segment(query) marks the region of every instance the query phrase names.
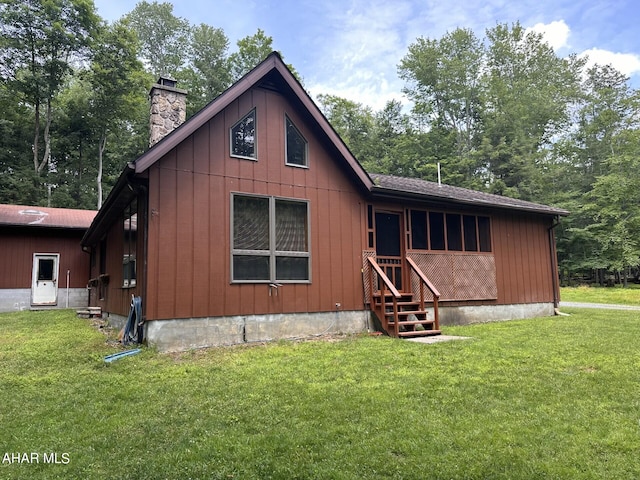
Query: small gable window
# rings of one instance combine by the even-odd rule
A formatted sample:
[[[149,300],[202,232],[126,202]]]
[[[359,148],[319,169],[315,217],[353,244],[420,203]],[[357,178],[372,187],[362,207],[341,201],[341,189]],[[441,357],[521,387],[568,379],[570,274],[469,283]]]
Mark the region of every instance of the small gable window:
[[[256,113],[254,109],[246,115],[231,127],[230,134],[231,156],[236,157],[257,160],[256,135]]]
[[[308,143],[298,129],[289,118],[288,116],[285,116],[286,142],[286,164],[291,166],[308,167]]]

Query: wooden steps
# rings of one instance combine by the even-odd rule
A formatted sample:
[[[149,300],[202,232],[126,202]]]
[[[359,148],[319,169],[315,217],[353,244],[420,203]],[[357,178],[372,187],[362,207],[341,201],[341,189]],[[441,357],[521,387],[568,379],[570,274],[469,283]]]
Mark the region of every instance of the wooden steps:
[[[88,307],[85,309],[76,311],[78,317],[81,318],[101,318],[102,314],[101,307]]]
[[[429,318],[429,311],[421,309],[420,302],[414,301],[412,293],[401,293],[401,297],[396,299],[394,313],[394,297],[389,293],[385,294],[384,299],[384,312],[383,309],[383,299],[379,293],[374,293],[372,308],[380,320],[385,331],[391,336],[404,337],[415,337],[437,335],[442,334],[435,322],[435,319]]]

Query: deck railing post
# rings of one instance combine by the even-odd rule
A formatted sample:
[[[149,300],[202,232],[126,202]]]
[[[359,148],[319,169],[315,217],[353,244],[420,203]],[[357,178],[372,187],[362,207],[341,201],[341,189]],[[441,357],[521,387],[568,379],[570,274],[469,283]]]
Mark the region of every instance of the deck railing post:
[[[385,331],[389,332],[388,325],[386,307],[386,294],[387,288],[390,293],[393,303],[394,331],[395,336],[398,336],[399,329],[398,314],[398,299],[401,298],[401,294],[397,290],[392,282],[375,260],[370,257],[368,259],[370,270],[371,279],[373,276],[373,270],[375,270],[378,286],[377,288],[380,293],[381,322]],[[373,284],[371,287],[371,296],[372,294],[371,305],[372,309],[375,309],[375,305],[373,297]],[[374,282],[370,280],[371,284]]]
[[[439,323],[438,302],[438,297],[434,296],[433,304],[434,312],[434,328],[435,330],[439,330]]]

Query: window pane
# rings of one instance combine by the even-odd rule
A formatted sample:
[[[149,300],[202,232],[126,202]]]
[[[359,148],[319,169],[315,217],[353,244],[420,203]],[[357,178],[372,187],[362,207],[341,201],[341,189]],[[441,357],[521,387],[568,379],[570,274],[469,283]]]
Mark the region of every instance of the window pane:
[[[478,217],[478,225],[480,249],[481,252],[491,252],[491,238],[490,221],[489,217]]]
[[[429,212],[430,245],[432,250],[444,250],[445,248],[444,216],[443,213],[435,212]]]
[[[477,251],[477,242],[476,217],[474,216],[464,215],[463,218],[464,240],[464,245],[465,251]]]
[[[285,251],[308,252],[308,244],[307,207],[306,203],[276,200],[276,251]]]
[[[255,110],[253,110],[231,128],[231,154],[235,156],[247,157],[252,158],[256,158],[255,139]]]
[[[233,206],[233,248],[236,250],[269,250],[269,198],[250,197],[235,195]]]
[[[306,257],[276,257],[276,280],[309,280],[309,259]]]
[[[412,243],[411,245],[413,249],[422,249],[426,250],[428,248],[427,241],[427,237],[426,212],[423,211],[411,210],[411,233]]]
[[[286,163],[288,164],[302,166],[307,166],[307,142],[299,131],[287,117],[286,119]]]
[[[233,274],[234,280],[269,280],[270,276],[269,270],[269,256],[233,255]]]
[[[125,208],[124,215],[124,240],[123,251],[124,255],[123,260],[123,286],[134,286],[136,283],[136,264],[135,260],[136,256],[137,240],[137,199],[135,199]]]
[[[53,280],[54,260],[52,259],[38,259],[38,281],[49,281]]]

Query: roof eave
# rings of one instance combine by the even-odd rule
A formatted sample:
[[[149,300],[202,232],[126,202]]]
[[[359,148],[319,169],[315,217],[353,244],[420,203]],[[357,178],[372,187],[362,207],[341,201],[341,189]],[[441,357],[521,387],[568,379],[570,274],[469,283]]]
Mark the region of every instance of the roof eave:
[[[134,164],[128,163],[123,170],[114,186],[102,206],[99,210],[80,242],[83,249],[96,243],[108,228],[111,226],[114,215],[112,212],[118,198],[125,187],[130,184],[130,180],[135,171]]]
[[[570,212],[552,207],[538,208],[534,205],[530,206],[520,206],[500,204],[478,200],[469,201],[460,199],[453,199],[449,197],[433,195],[422,193],[402,191],[390,188],[387,188],[375,185],[371,190],[372,196],[402,201],[403,200],[413,200],[426,201],[459,205],[466,206],[481,207],[493,209],[515,211],[525,212],[553,216],[568,216]]]

